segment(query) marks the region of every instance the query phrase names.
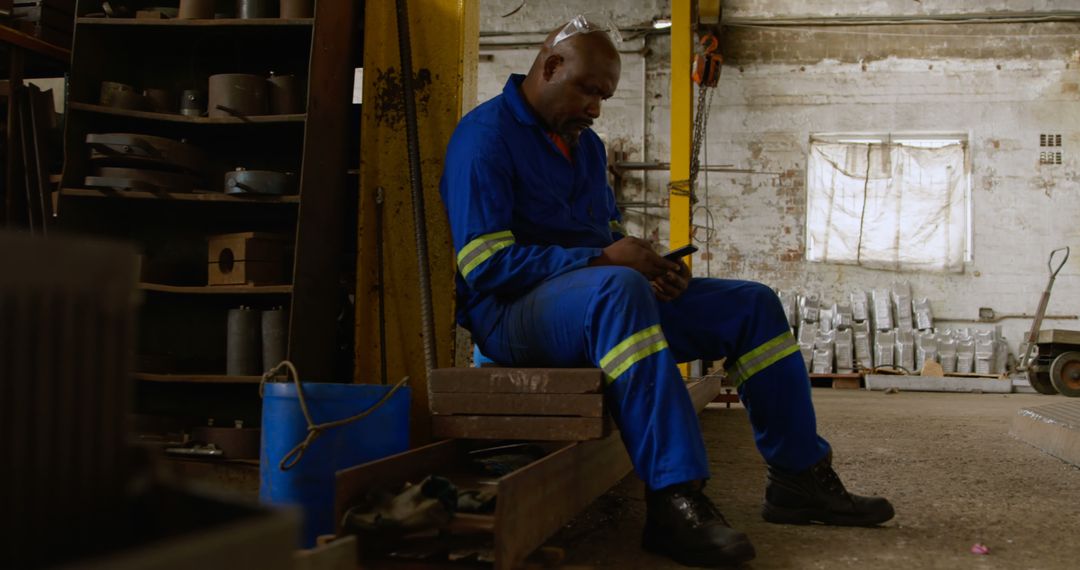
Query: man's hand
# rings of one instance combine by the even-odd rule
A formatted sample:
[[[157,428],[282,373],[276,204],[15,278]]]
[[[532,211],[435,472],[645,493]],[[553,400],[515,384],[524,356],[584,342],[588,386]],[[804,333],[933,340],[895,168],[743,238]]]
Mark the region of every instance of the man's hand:
[[[675,273],[681,272],[680,264],[665,259],[653,251],[649,242],[638,238],[630,237],[625,237],[603,249],[601,256],[593,259],[590,263],[591,266],[613,265],[629,267],[643,274],[650,280],[654,280],[670,272]]]
[[[678,272],[669,271],[650,281],[655,295],[660,301],[667,302],[673,300],[684,292],[688,286],[691,275],[690,268],[680,261]]]

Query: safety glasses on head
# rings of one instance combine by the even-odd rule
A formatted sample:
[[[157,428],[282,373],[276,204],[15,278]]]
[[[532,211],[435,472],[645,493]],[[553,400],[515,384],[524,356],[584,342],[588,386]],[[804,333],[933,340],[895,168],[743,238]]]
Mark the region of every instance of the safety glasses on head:
[[[579,14],[568,22],[556,35],[552,42],[551,47],[558,45],[562,41],[580,34],[599,32],[607,33],[615,42],[621,42],[622,39],[617,26],[608,21],[609,25],[603,26],[597,24],[597,18],[587,18],[585,15]]]

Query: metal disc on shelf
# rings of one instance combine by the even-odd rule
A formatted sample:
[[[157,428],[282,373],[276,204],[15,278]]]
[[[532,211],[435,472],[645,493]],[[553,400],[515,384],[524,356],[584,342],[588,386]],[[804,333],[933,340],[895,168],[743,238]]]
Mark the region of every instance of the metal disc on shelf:
[[[192,192],[197,182],[195,178],[187,174],[154,170],[116,167],[100,167],[94,169],[93,175],[85,177],[85,184],[90,187],[97,187],[110,188],[118,190],[135,190],[177,192]]]
[[[205,153],[199,148],[187,143],[166,138],[142,134],[120,133],[87,134],[85,141],[91,150],[91,160],[99,163],[106,162],[115,165],[144,165],[149,164],[161,167],[182,169],[194,173],[201,174],[205,172],[207,161]]]
[[[1049,378],[1055,389],[1063,395],[1071,397],[1080,397],[1080,352],[1070,351],[1058,355],[1051,364]]]
[[[240,167],[233,171],[227,172],[224,179],[224,189],[226,194],[254,194],[277,195],[287,195],[296,193],[296,177],[292,173],[262,170],[247,170]]]

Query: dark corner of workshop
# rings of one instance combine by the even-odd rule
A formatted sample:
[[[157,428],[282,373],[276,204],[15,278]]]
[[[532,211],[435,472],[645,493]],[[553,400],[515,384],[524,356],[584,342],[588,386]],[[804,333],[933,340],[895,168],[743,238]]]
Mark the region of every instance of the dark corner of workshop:
[[[696,567],[757,569],[1076,568],[1080,540],[1070,538],[1080,503],[1080,253],[1080,222],[1080,9],[1075,0],[881,0],[873,2],[758,0],[0,0],[0,449],[0,568],[348,570],[360,569],[505,570]]]

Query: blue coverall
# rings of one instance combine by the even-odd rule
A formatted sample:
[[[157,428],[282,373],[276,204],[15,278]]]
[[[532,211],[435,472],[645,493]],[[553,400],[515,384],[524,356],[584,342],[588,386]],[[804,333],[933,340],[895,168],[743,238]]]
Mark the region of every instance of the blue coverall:
[[[634,270],[616,266],[588,267],[589,262],[624,234],[607,177],[605,147],[593,131],[584,129],[569,159],[556,147],[519,92],[524,75],[511,75],[500,95],[478,106],[459,122],[448,147],[440,189],[449,217],[457,259],[458,321],[469,330],[483,353],[502,365],[563,367],[592,366],[604,369],[607,402],[638,474],[652,490],[709,476],[701,428],[676,363],[695,359],[718,360],[724,357],[750,418],[758,448],[770,466],[800,472],[821,460],[830,448],[817,434],[807,372],[777,296],[765,285],[737,280],[693,279],[684,293],[671,302],[658,302],[646,277]]]

